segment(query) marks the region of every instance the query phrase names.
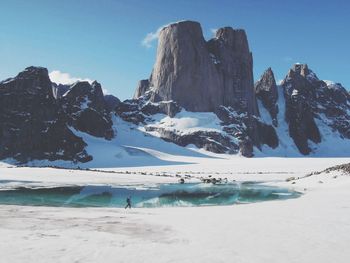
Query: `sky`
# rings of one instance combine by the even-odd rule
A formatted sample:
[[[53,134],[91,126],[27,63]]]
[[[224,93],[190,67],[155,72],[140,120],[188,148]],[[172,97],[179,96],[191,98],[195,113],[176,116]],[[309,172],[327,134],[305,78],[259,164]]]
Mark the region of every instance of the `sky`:
[[[155,60],[157,43],[157,29],[164,25],[181,20],[193,20],[201,23],[204,36],[209,39],[215,29],[226,26],[245,29],[247,34],[254,61],[254,76],[256,81],[266,68],[272,67],[277,80],[282,80],[294,63],[307,63],[320,79],[335,81],[350,89],[350,1],[342,0],[325,1],[321,0],[284,0],[150,0],[72,0],[0,0],[0,80],[14,76],[28,66],[42,66],[48,68],[51,77],[62,82],[80,79],[96,80],[101,83],[105,91],[122,99],[131,98],[139,80],[149,77]]]

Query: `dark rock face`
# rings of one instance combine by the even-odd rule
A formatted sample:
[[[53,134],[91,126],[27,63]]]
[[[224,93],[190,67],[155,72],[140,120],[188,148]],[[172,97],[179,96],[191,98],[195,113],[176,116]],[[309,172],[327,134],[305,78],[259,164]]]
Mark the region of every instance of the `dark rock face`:
[[[217,87],[221,86],[220,80],[216,70],[215,65],[212,61],[206,46],[206,42],[203,37],[202,31],[199,23],[190,21],[184,21],[167,26],[160,32],[158,46],[156,61],[150,79],[150,86],[154,87],[154,92],[153,101],[175,101],[182,107],[191,111],[214,111],[215,107],[222,104],[223,95],[222,90]]]
[[[346,89],[339,83],[323,82],[320,86],[316,91],[316,103],[312,103],[313,110],[317,113],[317,117],[322,120],[326,122],[331,128],[339,133],[343,138],[350,139],[350,96]]]
[[[0,159],[9,158],[14,158],[21,162],[25,162],[34,159],[45,159],[54,160],[59,159],[85,162],[91,160],[91,156],[88,155],[84,149],[86,145],[82,139],[74,135],[68,127],[59,112],[60,108],[52,93],[52,84],[48,76],[47,68],[29,67],[12,79],[8,79],[0,83]]]
[[[70,86],[71,85],[68,85],[52,83],[52,89],[53,95],[55,99],[59,99],[62,98],[63,95],[69,90]]]
[[[260,79],[260,80],[255,83],[255,91],[256,97],[260,100],[271,116],[273,125],[276,127],[278,126],[277,117],[278,111],[278,107],[277,103],[278,95],[277,87],[275,79],[273,72],[271,68],[268,68],[263,74]]]
[[[121,101],[116,97],[112,95],[104,95],[104,99],[105,101],[106,107],[109,112],[114,111],[115,108],[119,105]]]
[[[192,144],[199,148],[216,153],[237,153],[239,149],[237,145],[231,142],[231,140],[229,137],[217,132],[199,131],[189,134],[185,134],[181,135],[173,131],[166,130],[158,127],[146,126],[146,131],[157,131],[160,135],[163,140],[171,142],[184,147],[188,145]]]
[[[270,125],[263,123],[259,121],[256,121],[256,125],[259,132],[258,131],[259,137],[259,142],[260,140],[261,144],[265,144],[274,149],[274,148],[278,147],[279,143],[278,137],[276,132],[274,128]]]
[[[225,106],[229,106],[239,112],[243,112],[249,115],[259,115],[253,85],[254,87],[253,76],[253,61],[252,54],[249,50],[249,47],[245,31],[240,29],[235,30],[230,27],[225,27],[217,30],[215,38],[208,41],[207,45],[212,61],[215,65],[218,72],[221,86],[218,89],[222,90],[222,95],[221,104],[215,106],[217,107],[221,105]]]
[[[312,105],[315,102],[317,89],[322,85],[322,81],[319,81],[315,74],[308,69],[307,65],[296,64],[290,71],[282,83],[286,105],[286,114],[285,118],[289,125],[289,132],[299,150],[303,154],[309,154],[311,150],[308,144],[308,140],[318,143],[321,142],[321,138],[320,133],[314,119],[315,116]]]
[[[156,103],[151,102],[147,96],[145,96],[138,99],[126,100],[118,104],[115,110],[115,113],[124,120],[130,122],[135,123],[133,124],[145,123],[146,120],[150,120],[152,115],[159,113],[166,114],[172,117],[182,110],[176,103],[172,101],[166,102],[163,101]]]
[[[249,118],[248,114],[239,114],[230,107],[220,106],[216,112],[216,114],[222,122],[223,130],[225,132],[238,140],[239,150],[243,156],[250,157],[254,156],[253,151],[253,147],[257,146],[259,149],[261,144],[265,144],[272,148],[276,148],[279,144],[278,137],[274,128],[270,125],[261,122],[255,117]]]
[[[67,123],[76,129],[94,136],[103,137],[109,140],[114,136],[112,127],[112,123],[106,103],[103,94],[101,86],[98,82],[94,82],[90,85],[87,81],[77,82],[71,86],[69,90],[64,95],[60,101],[64,114],[67,118]]]
[[[252,56],[249,50],[247,39],[244,31],[230,28],[223,28],[218,30],[216,37],[208,42],[204,40],[200,24],[192,21],[184,21],[172,24],[162,29],[160,33],[156,61],[149,81],[141,81],[135,93],[135,98],[142,96],[151,86],[153,94],[150,99],[154,102],[161,101],[174,101],[187,110],[192,111],[215,111],[221,105],[233,107],[237,111],[253,114],[258,114],[253,85],[252,63]]]
[[[315,121],[317,120],[330,127],[344,138],[350,139],[350,97],[345,88],[338,83],[327,83],[318,79],[314,72],[309,69],[307,65],[296,64],[289,72],[282,84],[286,103],[286,120],[289,124],[289,129],[290,135],[294,140],[301,153],[307,154],[311,151],[307,142],[308,139],[316,143],[321,142],[321,138],[320,133]]]
[[[136,99],[144,95],[148,90],[150,86],[149,80],[140,80],[137,87],[134,95],[133,98]]]

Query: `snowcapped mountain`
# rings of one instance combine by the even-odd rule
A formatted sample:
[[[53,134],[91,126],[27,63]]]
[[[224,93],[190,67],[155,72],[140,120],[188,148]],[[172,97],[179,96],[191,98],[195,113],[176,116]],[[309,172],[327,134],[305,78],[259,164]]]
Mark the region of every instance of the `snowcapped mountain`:
[[[182,155],[199,156],[204,153],[200,149],[219,154],[234,154],[248,157],[257,156],[350,156],[350,94],[341,84],[322,80],[305,64],[297,64],[292,67],[280,85],[276,84],[273,70],[268,68],[254,85],[253,78],[252,57],[244,30],[237,30],[227,27],[218,30],[214,39],[205,42],[199,22],[183,21],[169,25],[160,31],[159,44],[156,61],[149,79],[140,81],[133,98],[122,102],[116,97],[109,95],[104,96],[100,84],[81,81],[70,85],[63,85],[52,83],[45,68],[29,67],[15,77],[0,82],[0,159],[28,163],[38,164],[45,160],[60,165],[71,161],[80,165],[99,162],[102,166],[117,165],[122,166],[129,162],[167,164],[172,163],[167,155]]]

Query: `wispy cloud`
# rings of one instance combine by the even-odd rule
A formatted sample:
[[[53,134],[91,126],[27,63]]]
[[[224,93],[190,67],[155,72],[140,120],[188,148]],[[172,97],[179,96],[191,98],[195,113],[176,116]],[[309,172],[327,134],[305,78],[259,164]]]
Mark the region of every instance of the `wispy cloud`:
[[[143,46],[147,48],[151,48],[153,43],[154,42],[158,40],[160,32],[166,25],[164,25],[160,27],[154,32],[152,32],[148,33],[142,41],[141,43],[142,45]]]
[[[71,84],[77,81],[87,81],[90,83],[94,82],[90,79],[86,78],[73,77],[68,73],[64,73],[58,70],[54,70],[48,74],[52,82],[54,82],[58,84]]]
[[[141,43],[142,45],[143,46],[147,48],[151,48],[153,43],[154,42],[158,40],[159,36],[160,33],[162,29],[172,24],[176,23],[178,22],[172,22],[163,25],[159,27],[158,28],[156,31],[148,33],[142,41]],[[180,20],[179,22],[181,22]]]

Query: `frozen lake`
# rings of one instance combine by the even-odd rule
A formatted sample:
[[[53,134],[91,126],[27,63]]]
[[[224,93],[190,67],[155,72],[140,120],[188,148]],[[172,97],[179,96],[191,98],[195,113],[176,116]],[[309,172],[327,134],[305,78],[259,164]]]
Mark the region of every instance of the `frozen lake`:
[[[2,190],[0,192],[0,204],[19,205],[50,206],[79,207],[124,207],[126,204],[126,199],[131,196],[131,202],[133,207],[152,207],[193,206],[228,205],[257,202],[280,199],[298,198],[301,194],[290,189],[251,182],[245,182],[243,183],[211,184],[211,183],[160,184],[151,187],[139,186],[125,186],[121,187],[96,185],[78,186],[44,187],[30,188],[24,187]]]

